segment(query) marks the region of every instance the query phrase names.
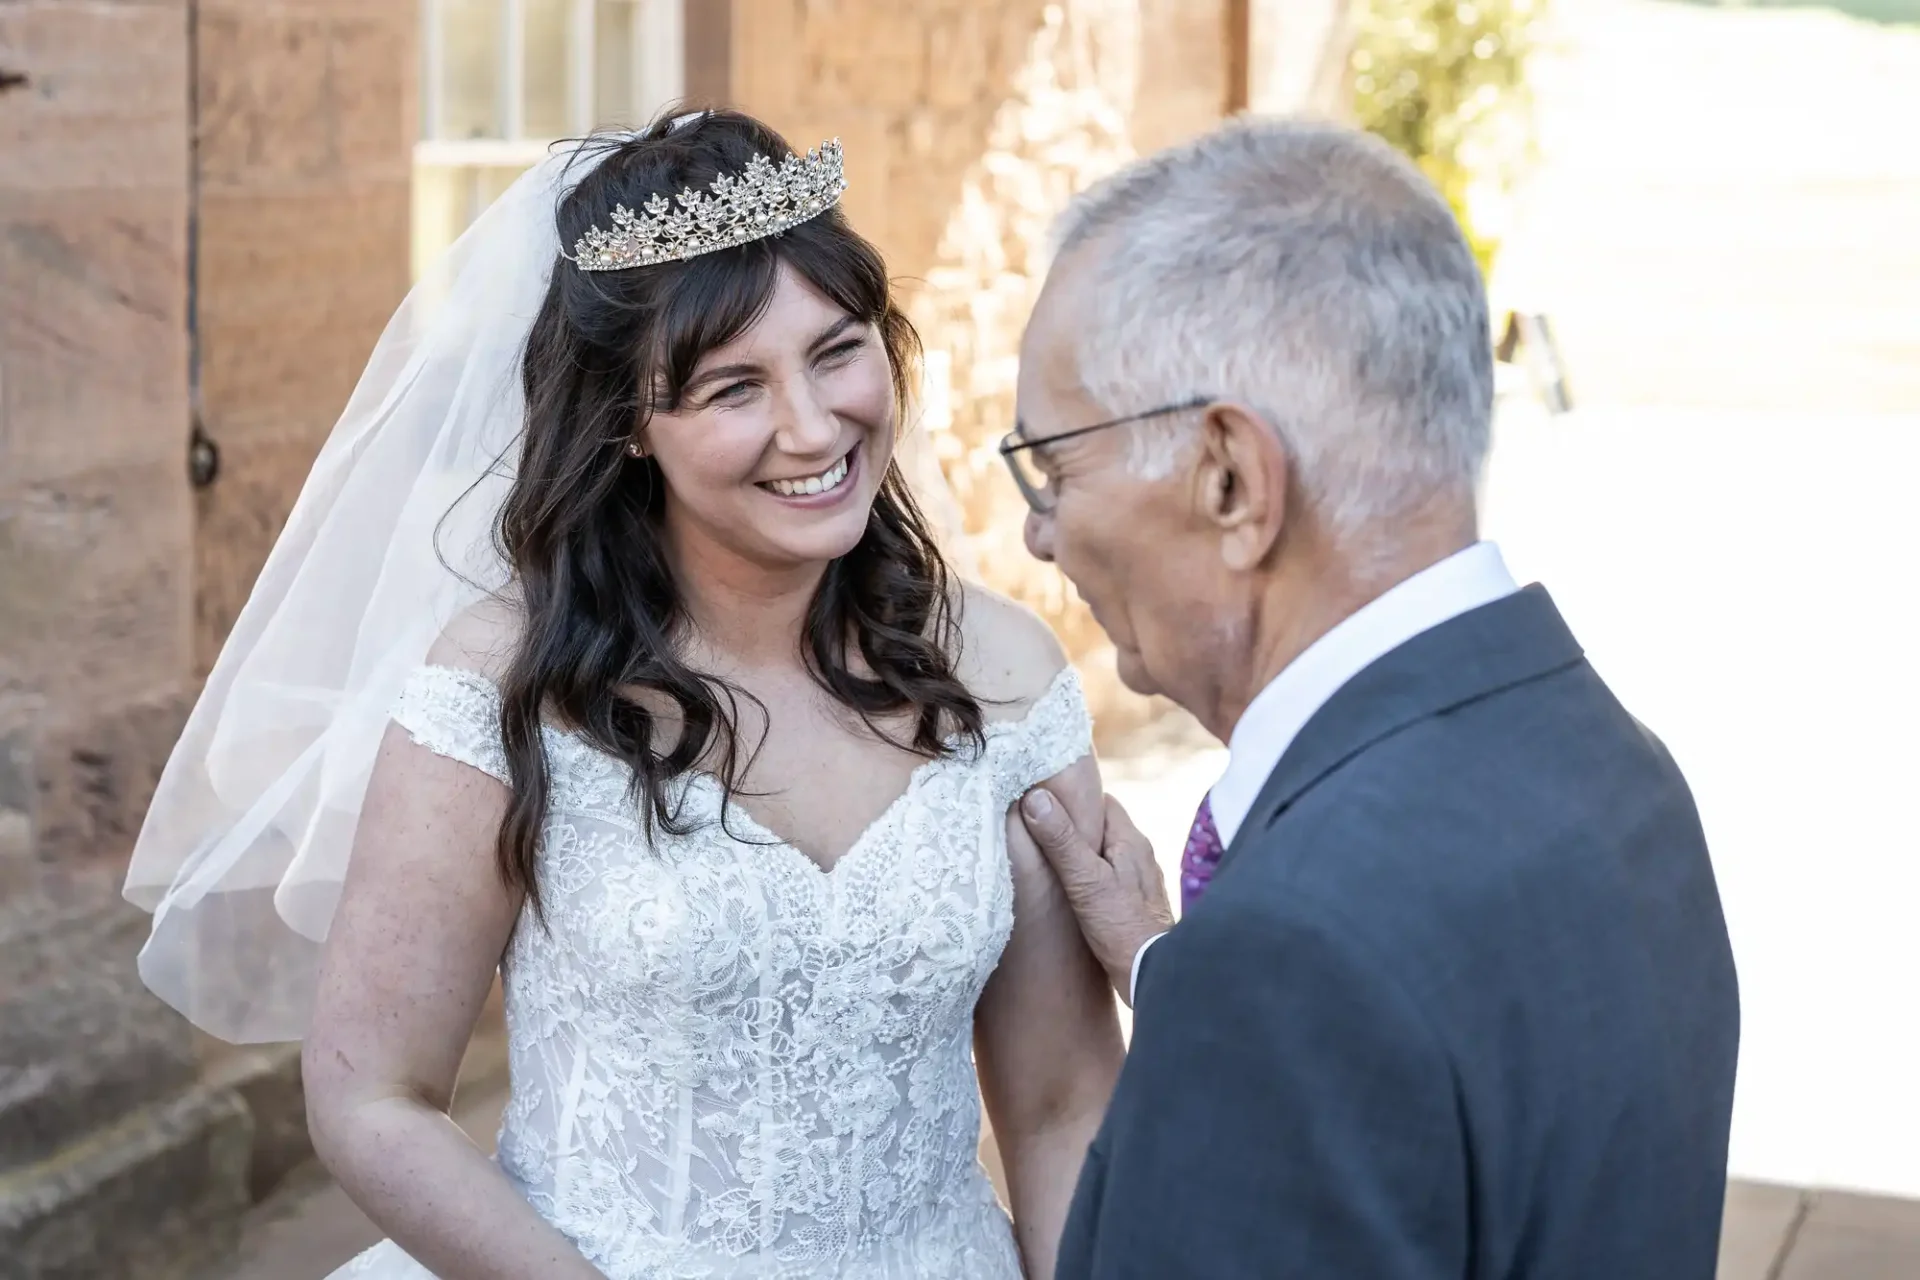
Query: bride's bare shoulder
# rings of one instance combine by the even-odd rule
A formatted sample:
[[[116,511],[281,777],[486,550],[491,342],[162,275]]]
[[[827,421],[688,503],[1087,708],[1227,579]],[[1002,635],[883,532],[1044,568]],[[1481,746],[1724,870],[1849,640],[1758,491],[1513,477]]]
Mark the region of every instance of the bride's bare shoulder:
[[[955,593],[955,615],[959,648],[955,674],[983,704],[989,719],[1018,718],[1047,690],[1068,661],[1059,640],[1044,620],[1031,609],[993,590],[971,582],[963,582]]]
[[[501,594],[483,599],[455,616],[433,645],[426,658],[427,664],[477,672],[496,682],[501,678],[512,658],[522,632],[522,618],[517,601],[511,595]]]

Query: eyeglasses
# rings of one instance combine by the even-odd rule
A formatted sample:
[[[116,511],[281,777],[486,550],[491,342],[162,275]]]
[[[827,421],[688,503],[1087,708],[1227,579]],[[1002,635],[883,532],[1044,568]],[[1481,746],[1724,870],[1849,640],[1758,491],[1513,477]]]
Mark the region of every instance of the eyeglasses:
[[[1206,407],[1214,403],[1213,398],[1203,396],[1035,439],[1028,439],[1016,431],[1005,436],[997,449],[1006,462],[1016,484],[1032,511],[1046,515],[1053,510],[1057,499],[1044,472],[1035,461],[1031,452],[1035,448],[1052,445],[1113,427]]]

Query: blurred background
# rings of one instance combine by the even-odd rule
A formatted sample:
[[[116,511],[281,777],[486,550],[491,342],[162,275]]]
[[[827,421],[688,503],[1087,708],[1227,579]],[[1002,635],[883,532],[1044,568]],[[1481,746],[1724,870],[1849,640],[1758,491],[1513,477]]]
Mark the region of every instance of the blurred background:
[[[117,904],[117,883],[151,788],[197,688],[384,322],[416,273],[556,138],[647,119],[668,102],[730,103],[766,118],[802,148],[837,135],[847,146],[849,216],[888,256],[929,352],[905,459],[964,571],[1025,599],[1053,620],[1089,680],[1109,778],[1170,862],[1223,753],[1183,716],[1118,688],[1100,635],[1059,578],[1020,549],[1020,503],[991,448],[1011,425],[1016,335],[1039,282],[1047,224],[1072,193],[1120,164],[1242,111],[1332,114],[1373,130],[1416,157],[1463,217],[1491,281],[1503,389],[1485,518],[1520,576],[1547,582],[1605,678],[1675,752],[1701,804],[1741,969],[1745,1020],[1722,1280],[1920,1277],[1920,840],[1905,789],[1920,779],[1920,678],[1913,658],[1920,360],[1920,0],[1726,4],[1648,0],[0,0],[0,1279],[317,1280],[376,1235],[310,1162],[292,1048],[215,1046],[143,992],[131,967],[147,918]],[[498,1022],[490,1017],[469,1055],[457,1117],[489,1142],[503,1084]]]

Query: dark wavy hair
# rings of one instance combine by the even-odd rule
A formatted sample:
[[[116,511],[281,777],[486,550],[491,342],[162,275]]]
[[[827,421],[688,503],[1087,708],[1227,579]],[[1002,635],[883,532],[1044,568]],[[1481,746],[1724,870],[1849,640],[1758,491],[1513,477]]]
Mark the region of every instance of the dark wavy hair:
[[[711,768],[731,805],[752,755],[740,747],[736,709],[747,693],[689,665],[678,650],[687,618],[664,535],[665,480],[653,458],[631,459],[625,447],[656,409],[674,410],[701,356],[749,329],[769,304],[782,262],[879,335],[892,367],[896,405],[903,417],[920,346],[893,295],[881,256],[834,208],[780,235],[675,263],[589,274],[558,260],[520,368],[528,413],[516,478],[499,518],[498,539],[512,573],[523,628],[502,678],[501,734],[511,774],[511,798],[497,840],[501,878],[542,910],[534,863],[551,790],[539,730],[544,720],[557,721],[628,764],[647,831],[688,829],[670,796],[670,782],[696,768]],[[953,672],[958,632],[950,610],[949,572],[897,466],[889,463],[859,544],[828,567],[808,609],[800,645],[817,684],[885,739],[930,759],[982,738],[984,712]],[[718,174],[740,172],[756,154],[780,161],[792,150],[776,132],[742,113],[715,110],[674,127],[664,117],[638,135],[587,139],[575,156],[583,175],[556,210],[560,244],[571,246],[592,226],[607,227],[616,206],[638,209],[650,196],[705,189]],[[646,693],[674,708],[677,726],[648,709]],[[888,732],[879,722],[912,712],[911,732]]]

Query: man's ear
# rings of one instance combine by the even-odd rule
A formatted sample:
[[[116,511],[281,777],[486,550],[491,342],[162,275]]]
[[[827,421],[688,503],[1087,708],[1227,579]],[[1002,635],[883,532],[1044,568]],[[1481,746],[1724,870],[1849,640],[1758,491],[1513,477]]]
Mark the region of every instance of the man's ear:
[[[1199,518],[1219,531],[1223,561],[1230,570],[1243,571],[1257,567],[1277,547],[1286,516],[1291,463],[1276,431],[1251,409],[1229,401],[1210,405],[1203,418],[1201,455],[1196,475],[1196,507]]]

